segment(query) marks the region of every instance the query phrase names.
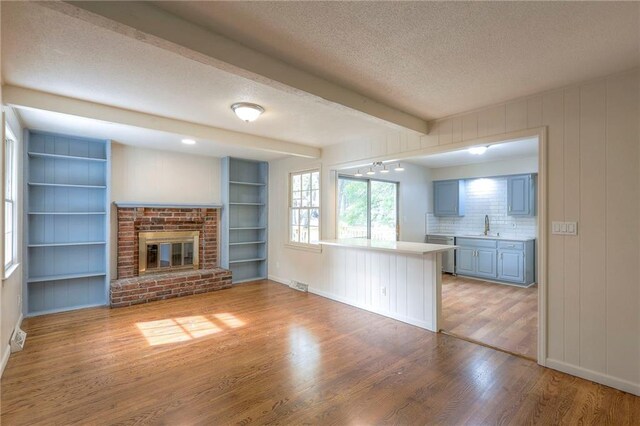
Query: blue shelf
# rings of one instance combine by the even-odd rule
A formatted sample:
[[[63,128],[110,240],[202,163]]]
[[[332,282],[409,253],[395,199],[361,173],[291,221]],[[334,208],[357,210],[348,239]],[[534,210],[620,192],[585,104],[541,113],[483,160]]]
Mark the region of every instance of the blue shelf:
[[[76,246],[99,245],[104,245],[107,243],[104,241],[90,241],[86,242],[82,242],[52,243],[44,243],[28,244],[28,248],[43,247],[55,247],[72,246]]]
[[[67,184],[59,184],[45,183],[41,183],[29,182],[28,184],[29,186],[48,187],[53,187],[76,188],[81,188],[100,189],[104,189],[107,187],[103,185],[102,186],[96,185],[89,185]]]
[[[30,212],[27,214],[32,215],[104,215],[107,213],[105,212]]]
[[[109,180],[110,142],[27,130],[24,160],[25,218],[25,264],[24,315],[31,316],[108,304],[109,276]],[[65,183],[53,183],[49,181],[63,179]]]
[[[56,281],[74,279],[84,278],[105,276],[107,272],[88,272],[86,273],[64,274],[43,276],[33,277],[28,278],[27,281],[29,283],[49,281]]]
[[[249,280],[265,278],[267,274],[268,235],[267,228],[268,214],[267,210],[268,202],[268,163],[246,159],[226,157],[222,161],[221,191],[223,204],[228,208],[222,210],[221,231],[222,240],[221,251],[221,265],[231,270],[233,283],[245,282]]]
[[[237,242],[229,243],[230,246],[250,245],[259,244],[266,244],[266,241],[249,241],[245,242]]]
[[[229,264],[234,264],[252,262],[261,262],[266,260],[266,257],[261,257],[259,258],[253,258],[245,259],[231,260],[230,259]]]
[[[230,184],[235,185],[255,186],[266,186],[266,184],[265,183],[253,182],[247,182],[233,181],[229,181]]]
[[[90,161],[103,162],[107,162],[107,159],[103,158],[97,158],[78,156],[67,155],[57,154],[53,154],[34,152],[29,152],[27,156],[34,158],[47,158],[58,159],[75,160]]]

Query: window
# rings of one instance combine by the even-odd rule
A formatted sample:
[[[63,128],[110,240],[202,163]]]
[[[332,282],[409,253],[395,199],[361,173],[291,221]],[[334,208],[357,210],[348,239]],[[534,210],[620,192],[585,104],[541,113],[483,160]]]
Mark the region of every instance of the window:
[[[398,237],[398,183],[372,179],[365,179],[343,176],[339,176],[338,189],[338,238],[366,238],[375,240],[396,241]]]
[[[4,225],[5,251],[4,267],[5,275],[13,266],[17,264],[17,237],[16,233],[17,215],[16,207],[17,177],[17,173],[15,149],[15,139],[9,128],[6,128],[5,143],[5,168],[4,183],[5,205],[5,221]]]
[[[318,245],[320,236],[320,174],[319,170],[311,170],[309,171],[290,173],[289,219],[289,242],[292,244],[309,244]]]

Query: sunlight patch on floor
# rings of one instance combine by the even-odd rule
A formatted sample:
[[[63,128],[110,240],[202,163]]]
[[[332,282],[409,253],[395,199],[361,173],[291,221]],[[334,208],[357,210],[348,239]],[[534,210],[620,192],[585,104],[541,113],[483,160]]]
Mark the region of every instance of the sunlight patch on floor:
[[[149,345],[153,346],[166,344],[183,342],[216,334],[224,330],[224,328],[237,328],[245,325],[245,322],[230,313],[213,314],[211,320],[201,315],[171,318],[160,320],[141,322],[136,323],[137,327],[146,339]],[[212,320],[220,323],[220,326],[215,324]]]

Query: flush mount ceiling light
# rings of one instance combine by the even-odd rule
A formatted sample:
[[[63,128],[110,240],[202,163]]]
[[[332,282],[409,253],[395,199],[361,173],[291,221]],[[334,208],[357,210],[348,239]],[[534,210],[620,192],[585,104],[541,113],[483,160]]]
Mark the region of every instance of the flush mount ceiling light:
[[[182,139],[181,143],[188,145],[192,145],[196,144],[196,141],[192,139]]]
[[[362,177],[363,175],[360,170],[359,168],[356,173],[353,175],[356,177]]]
[[[231,104],[231,108],[240,119],[246,122],[250,122],[254,121],[265,111],[264,108],[259,105],[251,103],[242,102],[238,103]]]
[[[401,166],[401,163],[398,163],[396,167],[395,166],[394,171],[400,172],[405,170],[404,167]]]
[[[468,149],[468,152],[473,155],[481,155],[485,153],[489,147],[490,146],[480,146],[478,147],[472,147]]]

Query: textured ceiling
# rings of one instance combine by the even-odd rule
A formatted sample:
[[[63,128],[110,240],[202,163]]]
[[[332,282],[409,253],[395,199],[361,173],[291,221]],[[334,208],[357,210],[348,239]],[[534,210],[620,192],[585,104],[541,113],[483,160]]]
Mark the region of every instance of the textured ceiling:
[[[18,113],[24,125],[29,129],[46,131],[55,133],[70,134],[81,137],[101,139],[109,139],[122,144],[145,148],[179,152],[216,157],[232,156],[264,161],[272,160],[283,157],[283,155],[263,151],[232,147],[216,143],[212,141],[200,141],[195,145],[185,145],[180,142],[186,136],[177,134],[106,122],[69,115],[40,110],[19,108]]]
[[[487,151],[481,155],[474,155],[469,153],[467,149],[430,155],[422,157],[416,157],[405,161],[427,167],[432,168],[439,168],[481,163],[511,159],[533,157],[538,156],[538,143],[537,139],[527,139],[522,140],[491,145]]]
[[[34,3],[8,2],[2,6],[2,76],[5,83],[119,107],[282,140],[317,146],[381,137],[391,130],[389,126],[350,113],[344,109],[339,109],[232,74],[71,17]],[[239,101],[255,102],[265,107],[266,111],[255,123],[244,123],[233,114],[229,105]]]
[[[389,105],[424,118],[437,118],[632,68],[640,63],[640,2],[596,2],[157,2],[157,6],[244,44]]]

